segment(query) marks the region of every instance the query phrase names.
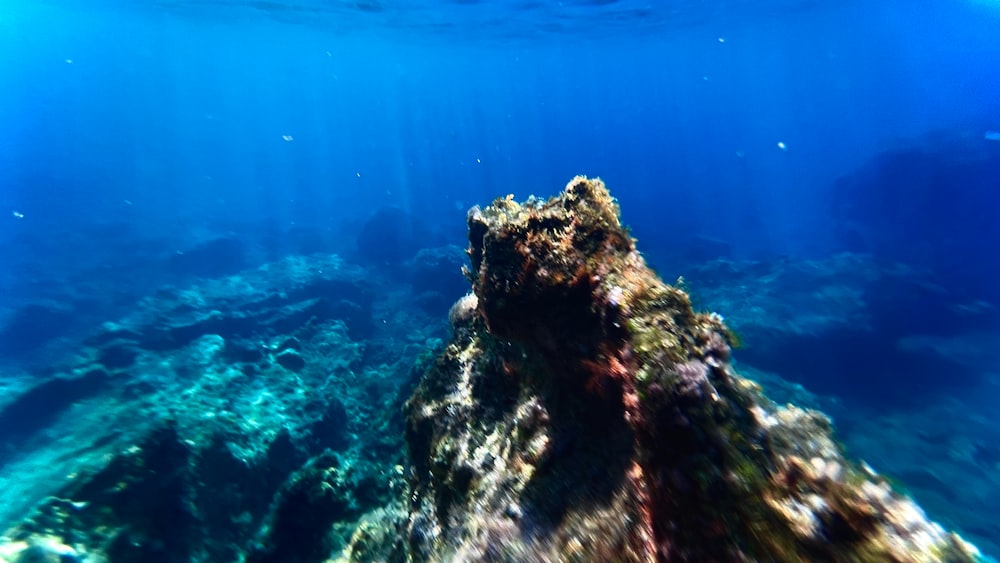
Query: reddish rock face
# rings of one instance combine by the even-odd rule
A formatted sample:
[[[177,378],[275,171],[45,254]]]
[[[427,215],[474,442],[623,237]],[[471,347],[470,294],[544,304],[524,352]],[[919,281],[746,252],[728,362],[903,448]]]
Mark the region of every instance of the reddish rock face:
[[[413,471],[407,550],[415,559],[509,561],[972,561],[976,550],[928,521],[912,502],[893,493],[884,481],[845,460],[831,437],[828,420],[822,414],[769,403],[755,384],[738,376],[730,365],[730,335],[719,315],[695,313],[685,292],[664,283],[648,268],[618,217],[618,207],[601,181],[577,177],[557,198],[516,203],[509,197],[468,215],[473,293],[453,309],[454,339],[427,374],[407,405],[407,436]]]

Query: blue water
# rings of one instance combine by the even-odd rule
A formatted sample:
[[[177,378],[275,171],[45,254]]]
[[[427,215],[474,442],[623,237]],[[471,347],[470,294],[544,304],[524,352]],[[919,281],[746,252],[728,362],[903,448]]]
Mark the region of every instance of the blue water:
[[[291,253],[320,250],[361,257],[354,239],[377,210],[394,205],[419,225],[424,246],[463,245],[466,209],[505,194],[550,196],[576,174],[602,177],[612,189],[644,254],[670,280],[716,258],[776,264],[854,253],[921,271],[920,283],[940,289],[919,300],[872,299],[873,330],[870,341],[852,333],[801,348],[803,358],[752,356],[748,360],[814,391],[870,409],[912,407],[902,395],[917,396],[922,409],[938,398],[959,401],[992,427],[1000,362],[1000,226],[1000,2],[963,0],[936,3],[778,0],[766,2],[511,1],[497,2],[141,1],[7,0],[0,8],[0,305],[8,318],[27,303],[61,303],[29,327],[38,333],[31,346],[92,320],[114,318],[181,270],[216,276]],[[929,348],[944,339],[971,357],[961,376],[880,358],[885,348]],[[253,246],[232,264],[171,262],[172,256],[219,237]],[[979,435],[974,458],[985,476],[1000,468],[1000,447],[994,435]],[[948,513],[948,489],[926,497],[933,516],[953,525],[972,520]],[[805,359],[819,355],[824,365],[872,365],[864,377],[840,378]],[[963,529],[978,541],[1000,545],[1000,527]],[[928,450],[944,460],[962,448],[943,438]],[[866,454],[861,429],[847,425],[847,444]],[[940,469],[931,476],[946,487],[962,487]]]

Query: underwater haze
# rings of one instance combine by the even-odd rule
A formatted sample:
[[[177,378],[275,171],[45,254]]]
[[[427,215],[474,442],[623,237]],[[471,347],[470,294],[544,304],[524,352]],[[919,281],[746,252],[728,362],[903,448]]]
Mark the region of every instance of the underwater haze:
[[[698,309],[719,312],[740,339],[735,365],[778,402],[796,402],[828,412],[848,452],[886,475],[935,519],[994,556],[1000,554],[1000,193],[1000,4],[995,0],[887,1],[400,0],[6,0],[0,8],[0,490],[18,491],[0,502],[0,530],[14,529],[70,475],[98,468],[97,451],[126,451],[149,416],[117,418],[102,401],[142,400],[198,373],[224,374],[226,362],[266,362],[301,375],[317,356],[334,365],[314,388],[338,389],[338,436],[317,443],[377,475],[406,465],[401,443],[372,447],[363,429],[397,412],[416,361],[447,338],[449,306],[466,293],[467,211],[501,197],[550,197],[578,174],[605,180],[649,265],[690,292]],[[313,357],[303,327],[319,318],[343,320],[343,330]],[[263,523],[269,497],[234,512],[248,538]],[[224,386],[249,404],[276,390],[258,380]],[[356,494],[359,514],[398,493],[388,488],[370,499]],[[226,341],[215,365],[202,358],[213,334]],[[313,302],[332,291],[346,296],[318,314]],[[293,427],[292,414],[253,424]],[[336,270],[335,281],[307,281]]]

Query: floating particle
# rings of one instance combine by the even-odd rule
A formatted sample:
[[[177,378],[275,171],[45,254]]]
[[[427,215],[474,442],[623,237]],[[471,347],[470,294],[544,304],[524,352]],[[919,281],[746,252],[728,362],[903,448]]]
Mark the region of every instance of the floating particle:
[[[477,164],[481,164],[481,160],[480,158],[476,158],[476,160]]]
[[[780,150],[785,151],[787,151],[788,150],[786,144],[783,142],[779,141],[777,144],[777,146]]]
[[[361,177],[361,173],[360,172],[356,172],[356,177],[359,178]]]
[[[71,59],[65,59],[65,63],[69,64],[73,64],[73,60]]]
[[[725,43],[725,38],[721,37],[718,37],[718,43],[722,44]]]
[[[287,142],[290,142],[294,140],[294,137],[291,135],[282,135],[282,139]]]
[[[996,131],[990,130],[985,133],[985,140],[990,141],[1000,141],[1000,131]]]
[[[13,212],[12,210],[12,216],[18,219],[22,219],[24,218],[24,214],[18,211],[14,210]]]
[[[127,206],[131,206],[134,204],[129,199],[125,199],[124,202]]]

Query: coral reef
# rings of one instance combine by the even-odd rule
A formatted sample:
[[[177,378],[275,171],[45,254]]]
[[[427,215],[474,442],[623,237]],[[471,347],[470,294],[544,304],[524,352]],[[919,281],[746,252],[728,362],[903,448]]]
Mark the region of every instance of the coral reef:
[[[927,519],[917,506],[875,473],[846,459],[832,436],[829,420],[821,413],[770,403],[754,383],[737,375],[730,363],[731,335],[719,315],[696,313],[684,291],[661,282],[645,263],[619,219],[618,207],[600,181],[577,177],[558,198],[517,203],[509,196],[468,215],[473,296],[463,299],[451,313],[455,337],[428,370],[406,407],[406,439],[412,466],[410,512],[406,525],[406,554],[414,560],[558,561],[976,561],[977,549]]]

